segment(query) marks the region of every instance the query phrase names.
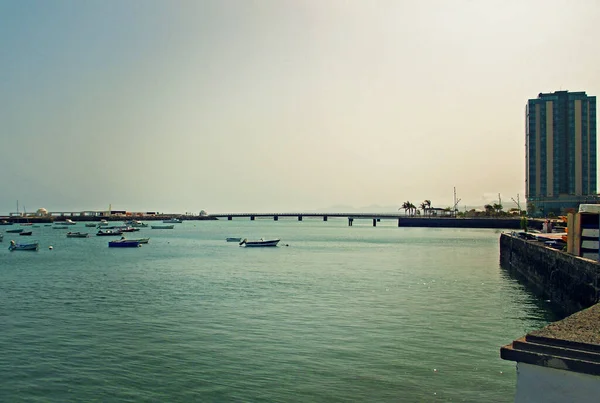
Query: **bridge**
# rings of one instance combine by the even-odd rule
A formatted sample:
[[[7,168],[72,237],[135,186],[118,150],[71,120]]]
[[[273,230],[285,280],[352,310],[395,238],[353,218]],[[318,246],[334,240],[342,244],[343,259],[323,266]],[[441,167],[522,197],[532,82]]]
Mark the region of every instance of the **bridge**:
[[[314,218],[322,218],[323,221],[328,221],[328,217],[337,217],[348,218],[349,226],[352,226],[354,219],[372,219],[373,226],[376,226],[376,223],[382,219],[400,219],[400,213],[385,214],[375,213],[221,213],[219,214],[210,214],[209,216],[219,219],[220,218],[227,218],[227,220],[232,220],[233,218],[248,217],[252,222],[257,217],[272,217],[274,221],[278,221],[280,217],[297,217],[297,221],[303,221],[303,217]]]
[[[257,218],[271,218],[275,221],[278,221],[280,217],[295,217],[299,221],[303,221],[304,218],[320,218],[324,221],[328,221],[329,217],[344,218],[348,218],[348,226],[352,226],[355,219],[367,219],[372,220],[372,224],[375,228],[378,222],[383,219],[390,219],[397,220],[398,227],[436,227],[459,228],[487,228],[516,229],[520,228],[520,218],[489,218],[485,217],[471,218],[441,217],[437,216],[429,217],[419,217],[409,216],[399,213],[341,213],[221,213],[207,215],[212,218],[232,220],[234,218],[249,218],[252,222]]]

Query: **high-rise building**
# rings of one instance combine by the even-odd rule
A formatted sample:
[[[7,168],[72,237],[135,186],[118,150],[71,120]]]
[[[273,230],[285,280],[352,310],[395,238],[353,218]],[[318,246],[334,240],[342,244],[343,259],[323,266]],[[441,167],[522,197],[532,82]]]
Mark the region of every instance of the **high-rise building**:
[[[580,203],[594,203],[597,199],[597,153],[596,130],[596,96],[589,96],[584,92],[557,91],[552,93],[540,93],[537,98],[528,100],[526,108],[526,196],[530,213],[539,214],[547,214],[551,212],[559,214],[570,208],[578,208]]]

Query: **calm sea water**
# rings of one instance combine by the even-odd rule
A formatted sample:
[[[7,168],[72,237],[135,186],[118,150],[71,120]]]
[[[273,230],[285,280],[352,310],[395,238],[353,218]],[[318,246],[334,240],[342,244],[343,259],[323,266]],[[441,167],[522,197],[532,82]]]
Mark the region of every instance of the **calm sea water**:
[[[555,319],[548,307],[499,267],[499,231],[489,230],[397,228],[393,222],[382,222],[374,229],[366,219],[348,227],[346,221],[241,220],[186,222],[171,230],[143,229],[134,236],[151,236],[150,244],[136,249],[108,249],[106,236],[83,239],[65,238],[66,231],[42,226],[32,230],[42,246],[38,252],[8,252],[9,239],[28,240],[7,233],[0,249],[0,402],[132,401],[175,402],[203,401],[208,402],[387,402],[420,401],[513,402],[516,377],[514,363],[499,359],[499,347]],[[244,248],[224,240],[231,235],[252,238],[280,237],[282,246],[275,248]],[[68,230],[94,231],[80,224]]]

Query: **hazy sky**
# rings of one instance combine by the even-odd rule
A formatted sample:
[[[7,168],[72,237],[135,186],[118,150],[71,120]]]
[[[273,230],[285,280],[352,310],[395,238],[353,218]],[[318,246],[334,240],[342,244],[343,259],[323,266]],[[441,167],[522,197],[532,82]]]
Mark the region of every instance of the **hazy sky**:
[[[562,89],[600,96],[599,2],[595,0],[412,0],[166,1],[138,0],[68,1],[0,0],[0,214],[16,210],[17,199],[29,212],[43,206],[51,211],[113,209],[172,212],[305,211],[343,204],[357,207],[375,205],[399,207],[403,201],[431,199],[435,207],[451,206],[455,186],[462,205],[482,205],[502,195],[504,207],[513,207],[510,197],[524,199],[525,148],[524,113],[527,98]]]

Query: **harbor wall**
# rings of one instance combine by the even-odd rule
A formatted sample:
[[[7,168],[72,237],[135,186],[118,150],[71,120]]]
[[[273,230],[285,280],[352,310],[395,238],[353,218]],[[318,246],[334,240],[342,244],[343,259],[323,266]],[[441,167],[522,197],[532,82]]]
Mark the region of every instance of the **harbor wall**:
[[[561,314],[568,315],[589,307],[599,302],[600,290],[600,264],[596,261],[575,256],[559,250],[547,247],[541,242],[523,239],[507,234],[500,234],[500,261],[501,267],[522,280],[537,294],[548,300],[559,310]]]

